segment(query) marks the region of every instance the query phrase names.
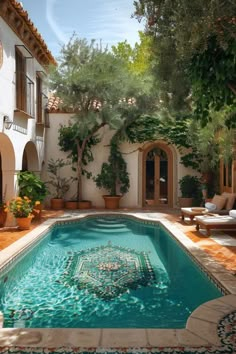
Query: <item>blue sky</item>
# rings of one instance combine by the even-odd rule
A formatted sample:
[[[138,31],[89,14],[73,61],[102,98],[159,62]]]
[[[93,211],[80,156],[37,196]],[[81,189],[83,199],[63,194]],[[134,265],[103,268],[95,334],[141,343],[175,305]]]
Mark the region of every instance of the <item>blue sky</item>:
[[[22,0],[23,8],[28,11],[30,18],[41,34],[47,44],[49,49],[55,57],[58,55],[60,50],[60,44],[67,42],[74,32],[81,38],[101,40],[103,44],[108,46],[115,45],[119,42],[126,40],[132,45],[139,40],[138,31],[143,29],[143,24],[140,24],[136,19],[132,19],[130,15],[134,12],[133,0],[39,0]]]

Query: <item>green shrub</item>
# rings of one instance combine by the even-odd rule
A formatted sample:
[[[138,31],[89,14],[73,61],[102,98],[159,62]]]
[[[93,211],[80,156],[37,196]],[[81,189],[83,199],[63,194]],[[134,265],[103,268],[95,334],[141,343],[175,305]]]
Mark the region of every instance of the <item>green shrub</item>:
[[[179,182],[180,187],[181,195],[183,198],[191,198],[198,199],[201,194],[201,183],[200,178],[196,176],[186,175],[180,179]]]
[[[25,171],[23,172],[19,172],[17,176],[17,180],[19,188],[19,196],[23,198],[23,197],[27,197],[31,200],[33,204],[38,200],[41,204],[43,201],[48,194],[48,190],[45,183],[34,173],[29,171]]]

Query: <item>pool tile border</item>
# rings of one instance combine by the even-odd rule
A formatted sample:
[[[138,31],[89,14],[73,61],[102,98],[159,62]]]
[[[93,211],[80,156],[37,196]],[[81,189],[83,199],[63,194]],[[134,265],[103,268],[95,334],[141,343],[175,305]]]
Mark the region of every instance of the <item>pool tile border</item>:
[[[169,353],[173,352],[178,353],[184,353],[186,349],[190,353],[233,353],[221,343],[219,335],[219,324],[223,318],[235,316],[236,322],[236,278],[215,262],[200,249],[177,228],[163,217],[156,219],[154,213],[150,214],[118,212],[119,213],[96,212],[70,216],[62,219],[58,218],[48,220],[11,245],[1,252],[0,269],[7,267],[20,255],[22,251],[27,252],[35,243],[40,242],[47,231],[53,229],[56,225],[73,223],[88,217],[100,216],[105,214],[119,217],[127,216],[143,223],[156,225],[161,223],[208,275],[223,290],[226,295],[218,299],[207,302],[198,307],[190,316],[184,329],[24,329],[16,328],[12,329],[4,328],[0,329],[0,345],[6,351],[13,354],[16,347],[24,347],[26,351],[30,348],[37,352],[46,348],[50,352],[48,348],[58,348],[58,353],[68,353],[66,348],[73,348],[72,353],[121,353],[121,348],[127,348],[125,352],[136,353]],[[3,323],[3,319],[0,312],[0,328]],[[198,349],[204,347],[206,351]],[[56,349],[52,352],[57,353]]]

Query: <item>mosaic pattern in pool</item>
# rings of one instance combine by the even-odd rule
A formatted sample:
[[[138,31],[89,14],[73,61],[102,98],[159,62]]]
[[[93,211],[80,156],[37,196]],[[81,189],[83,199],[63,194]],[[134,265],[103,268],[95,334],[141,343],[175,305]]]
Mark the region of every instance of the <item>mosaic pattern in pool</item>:
[[[126,292],[130,289],[136,289],[142,286],[147,286],[154,283],[155,275],[148,256],[145,252],[138,252],[132,249],[114,245],[113,246],[109,240],[108,244],[74,253],[69,257],[61,280],[66,285],[76,285],[78,290],[87,289],[88,292],[96,294],[96,296],[105,300],[110,300]]]
[[[0,347],[0,354],[125,354],[193,354],[236,354],[236,311],[224,317],[219,323],[218,328],[218,334],[221,340],[222,346],[218,347],[214,346],[202,347],[168,347],[162,348],[155,347],[141,348],[126,348],[128,349],[120,348],[100,348],[102,347],[94,348],[68,348],[64,347],[60,348],[39,348],[17,347]]]

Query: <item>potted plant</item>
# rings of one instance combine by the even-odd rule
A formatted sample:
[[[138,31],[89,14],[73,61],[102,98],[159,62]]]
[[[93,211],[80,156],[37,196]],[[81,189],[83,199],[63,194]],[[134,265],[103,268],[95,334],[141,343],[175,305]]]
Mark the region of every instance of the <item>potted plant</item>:
[[[108,164],[107,162],[102,164],[101,173],[96,176],[94,180],[98,188],[104,188],[110,195],[102,195],[105,202],[105,207],[108,209],[114,209],[119,208],[119,202],[121,198],[124,194],[128,192],[130,186],[129,181],[129,176],[127,170],[127,165],[125,161],[122,156],[122,155],[117,146],[113,141],[111,144],[110,155],[108,159]]]
[[[201,192],[201,187],[200,189],[201,184],[200,179],[196,176],[186,175],[180,179],[179,182],[180,189],[181,193],[181,197],[179,197],[179,206],[182,207],[189,207],[193,206],[193,203],[194,199],[197,200],[199,199],[199,196]]]
[[[32,218],[34,217],[33,212],[34,208],[41,202],[37,201],[34,203],[26,196],[22,197],[18,196],[18,197],[12,199],[9,203],[7,208],[14,216],[16,218],[19,229],[24,230],[29,229],[30,227]]]
[[[22,197],[26,196],[32,201],[33,205],[36,201],[39,202],[35,208],[37,212],[33,211],[35,217],[40,217],[41,215],[42,208],[42,204],[46,197],[48,193],[48,190],[46,186],[46,183],[41,180],[35,173],[28,171],[22,171],[24,172],[19,172],[17,176],[17,180],[19,188],[19,196]]]
[[[65,161],[61,158],[59,158],[55,160],[51,158],[48,162],[48,166],[47,170],[50,174],[48,183],[54,190],[54,194],[52,199],[51,197],[51,209],[57,210],[65,208],[64,207],[64,197],[65,193],[69,190],[70,186],[70,185],[74,179],[74,177],[62,177],[61,172],[62,168],[68,165],[70,165],[70,161]]]

